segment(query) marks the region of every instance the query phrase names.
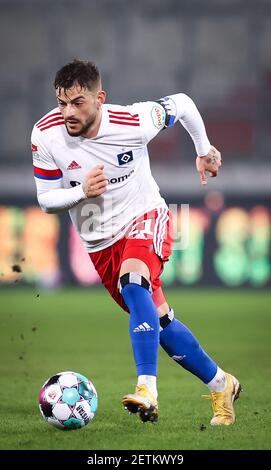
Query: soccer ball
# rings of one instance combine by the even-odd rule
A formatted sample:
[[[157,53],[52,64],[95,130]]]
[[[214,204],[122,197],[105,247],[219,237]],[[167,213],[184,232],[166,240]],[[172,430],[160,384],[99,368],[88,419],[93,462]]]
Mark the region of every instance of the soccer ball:
[[[91,381],[84,376],[78,373],[70,371],[58,373],[47,380],[43,385],[39,394],[39,407],[42,415],[48,423],[62,430],[69,429],[77,429],[83,427],[92,420],[96,412],[98,403],[98,398],[96,390]]]

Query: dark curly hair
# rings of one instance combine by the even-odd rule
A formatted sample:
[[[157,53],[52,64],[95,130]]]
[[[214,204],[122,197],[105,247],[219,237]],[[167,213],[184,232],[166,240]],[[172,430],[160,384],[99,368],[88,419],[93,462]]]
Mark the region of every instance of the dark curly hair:
[[[58,70],[55,77],[54,84],[55,89],[63,88],[65,91],[70,88],[77,82],[81,88],[85,88],[91,90],[99,83],[101,78],[100,73],[97,66],[93,62],[74,59],[72,62],[68,63]]]

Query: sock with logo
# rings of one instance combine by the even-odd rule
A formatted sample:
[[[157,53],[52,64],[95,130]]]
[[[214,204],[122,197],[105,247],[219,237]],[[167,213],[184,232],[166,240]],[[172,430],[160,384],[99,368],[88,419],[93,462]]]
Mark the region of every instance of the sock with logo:
[[[130,313],[130,319],[129,328],[134,357],[138,376],[142,375],[155,376],[157,375],[158,352],[159,346],[159,320],[156,308],[148,289],[138,284],[129,283],[122,287],[121,293]]]
[[[227,384],[226,375],[224,371],[219,367],[217,367],[217,371],[215,375],[212,380],[208,383],[207,384],[208,388],[212,391],[217,392],[223,392],[226,388]]]
[[[194,335],[186,326],[174,317],[173,308],[169,312],[169,313],[160,318],[160,344],[170,357],[173,359],[184,368],[202,380],[205,384],[209,384],[215,376],[218,368],[216,363],[211,359],[203,349]]]

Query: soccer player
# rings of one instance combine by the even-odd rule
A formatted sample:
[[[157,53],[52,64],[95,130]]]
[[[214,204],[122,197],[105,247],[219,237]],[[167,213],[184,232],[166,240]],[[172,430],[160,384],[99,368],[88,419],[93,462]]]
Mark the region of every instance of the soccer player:
[[[202,184],[207,184],[207,174],[217,175],[221,162],[220,152],[209,143],[201,116],[193,101],[186,95],[181,93],[165,97],[156,101],[141,102],[128,106],[105,104],[106,94],[102,87],[99,70],[94,63],[75,60],[61,68],[56,74],[54,83],[58,107],[49,112],[34,125],[32,136],[32,148],[38,201],[43,211],[51,213],[67,210],[104,285],[117,303],[130,314],[129,330],[138,379],[135,393],[128,394],[121,399],[124,407],[134,413],[138,413],[142,421],[156,421],[158,417],[157,387],[156,382],[159,343],[171,358],[206,384],[210,388],[214,415],[211,420],[211,425],[229,425],[235,422],[233,403],[238,397],[241,389],[238,380],[233,376],[223,371],[203,349],[191,331],[175,317],[165,298],[160,278],[164,264],[170,256],[173,241],[171,217],[167,206],[151,173],[147,145],[161,130],[180,122],[193,139],[197,156],[196,165]]]

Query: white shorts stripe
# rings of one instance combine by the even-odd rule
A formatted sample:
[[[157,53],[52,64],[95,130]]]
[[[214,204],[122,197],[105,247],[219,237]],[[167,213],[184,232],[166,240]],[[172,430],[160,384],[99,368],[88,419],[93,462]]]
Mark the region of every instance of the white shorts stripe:
[[[163,214],[162,219],[159,226],[158,237],[158,246],[159,256],[162,257],[162,248],[164,239],[164,235],[166,227],[166,223],[168,219],[168,214],[166,209]]]
[[[161,208],[159,208],[157,209],[158,215],[156,219],[154,229],[153,236],[153,240],[154,250],[157,255],[158,255],[158,251],[157,236],[159,226],[160,218],[162,217]]]
[[[155,252],[158,256],[162,257],[162,249],[164,238],[165,231],[166,227],[166,224],[168,220],[168,209],[166,208],[158,208],[158,215],[155,224],[153,241]]]

